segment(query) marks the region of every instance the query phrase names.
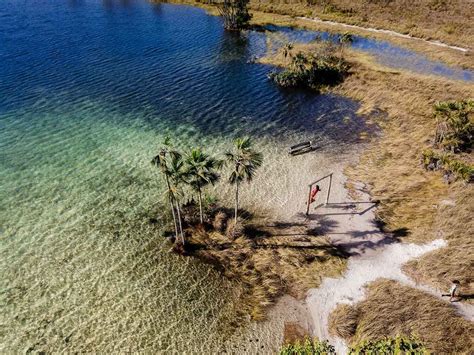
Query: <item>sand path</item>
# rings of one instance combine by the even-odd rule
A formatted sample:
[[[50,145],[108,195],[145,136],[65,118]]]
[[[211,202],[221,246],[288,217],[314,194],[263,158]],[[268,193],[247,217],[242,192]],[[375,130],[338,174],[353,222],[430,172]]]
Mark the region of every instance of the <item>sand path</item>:
[[[374,33],[381,33],[397,37],[421,41],[437,46],[448,48],[466,53],[469,52],[469,49],[457,46],[453,46],[439,41],[433,40],[428,40],[397,32],[389,30],[365,27],[336,22],[332,21],[324,20],[318,18],[298,17],[300,19],[318,23],[326,24],[334,26],[338,26],[351,29],[356,29]]]
[[[329,206],[320,205],[324,200],[324,193],[310,210],[309,222],[330,238],[333,243],[343,247],[351,254],[345,274],[340,278],[325,278],[320,287],[309,291],[306,300],[307,306],[312,318],[311,332],[320,339],[327,339],[336,346],[337,353],[346,353],[347,347],[341,338],[331,337],[328,332],[328,316],[338,303],[355,303],[364,299],[364,285],[379,278],[388,278],[429,293],[447,302],[448,298],[441,298],[441,291],[422,285],[417,284],[401,271],[401,266],[412,259],[446,245],[444,240],[438,239],[424,245],[406,244],[398,243],[396,238],[381,232],[374,222],[374,210],[376,206],[366,194],[358,201],[351,201],[344,186],[345,178],[342,173],[334,173]],[[474,320],[474,307],[460,303],[453,303],[459,314],[470,320]],[[323,192],[328,187],[323,185]]]

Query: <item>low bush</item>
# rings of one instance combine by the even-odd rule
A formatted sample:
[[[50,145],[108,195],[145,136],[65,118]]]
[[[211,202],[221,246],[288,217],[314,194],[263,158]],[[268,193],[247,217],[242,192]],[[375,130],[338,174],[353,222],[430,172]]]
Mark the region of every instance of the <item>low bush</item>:
[[[275,71],[269,74],[269,78],[282,87],[298,87],[307,88],[318,91],[325,87],[337,85],[342,82],[349,69],[348,65],[341,56],[336,55],[337,50],[343,45],[338,46],[329,44],[316,53],[307,53],[299,52],[295,55],[291,57],[291,61],[288,67],[284,70],[279,72]]]
[[[415,355],[428,354],[427,350],[421,342],[416,337],[396,336],[395,338],[389,337],[373,341],[364,341],[349,349],[349,354],[353,355],[366,354],[406,354]]]
[[[316,338],[312,340],[307,338],[302,341],[284,345],[280,350],[279,355],[317,355],[336,354],[334,347],[326,341],[320,341]]]
[[[460,101],[454,101],[440,102],[435,105],[435,112],[434,114],[437,120],[437,127],[435,141],[435,146],[447,150],[451,150],[452,152],[467,151],[471,150],[474,142],[474,100],[462,100]]]
[[[442,153],[438,153],[430,149],[423,151],[421,160],[423,165],[425,169],[430,170],[443,170],[449,175],[451,174],[467,182],[471,182],[474,181],[474,166],[457,159],[450,154]]]

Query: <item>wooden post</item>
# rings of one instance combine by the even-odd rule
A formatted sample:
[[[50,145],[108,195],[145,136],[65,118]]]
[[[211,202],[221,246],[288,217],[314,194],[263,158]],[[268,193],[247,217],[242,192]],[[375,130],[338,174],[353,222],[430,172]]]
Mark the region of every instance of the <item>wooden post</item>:
[[[307,206],[306,215],[310,214],[309,213],[310,205],[311,201],[311,197],[312,185],[309,185],[309,193],[308,197]]]
[[[333,176],[332,172],[329,176],[329,185],[326,198],[326,206],[329,202],[329,199],[330,193],[332,182],[332,174]]]

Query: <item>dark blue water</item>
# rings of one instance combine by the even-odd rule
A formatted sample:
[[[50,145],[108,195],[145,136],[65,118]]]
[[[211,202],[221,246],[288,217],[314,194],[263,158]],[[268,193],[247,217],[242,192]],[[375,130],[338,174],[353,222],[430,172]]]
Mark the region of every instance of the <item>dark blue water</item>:
[[[267,134],[265,126],[270,123],[272,132],[285,127],[289,130],[304,131],[314,129],[307,122],[308,118],[335,108],[345,110],[349,115],[357,106],[348,100],[327,96],[318,97],[306,92],[291,93],[278,90],[266,77],[271,68],[247,63],[250,59],[266,51],[265,34],[253,32],[240,35],[224,32],[219,18],[206,15],[201,9],[163,4],[151,5],[145,1],[109,2],[82,1],[70,2],[49,2],[35,1],[28,6],[16,1],[5,1],[0,4],[0,51],[0,114],[34,104],[39,105],[38,109],[48,109],[49,103],[59,99],[71,105],[82,102],[86,99],[99,100],[116,110],[127,112],[142,111],[146,106],[148,124],[152,128],[167,121],[167,126],[174,127],[184,124],[191,124],[203,134],[237,134],[244,124],[247,134]],[[317,123],[319,130],[341,118],[340,114]]]
[[[254,32],[237,35],[224,32],[220,19],[195,8],[165,4],[153,5],[145,1],[15,1],[0,1],[0,202],[0,323],[9,325],[0,332],[0,351],[13,353],[23,351],[115,353],[145,351],[152,353],[220,353],[224,349],[237,353],[261,351],[262,346],[274,352],[279,345],[280,333],[245,321],[239,329],[235,330],[235,285],[225,280],[210,267],[169,253],[170,245],[160,236],[167,219],[163,207],[163,181],[149,162],[167,135],[180,147],[200,146],[214,154],[223,153],[236,135],[251,134],[257,148],[264,153],[265,162],[251,188],[242,192],[242,205],[262,209],[281,207],[298,209],[300,190],[321,168],[330,169],[330,163],[317,155],[288,159],[287,146],[299,140],[314,139],[336,154],[350,151],[364,128],[363,119],[355,115],[359,105],[343,97],[280,90],[266,78],[271,67],[247,63],[253,58],[266,52],[265,34]],[[233,194],[228,185],[224,183],[207,193],[229,204]],[[235,338],[229,339],[229,328],[235,331]],[[275,185],[283,192],[275,195]],[[150,225],[150,217],[159,222]]]
[[[220,353],[223,349],[239,353],[277,350],[280,333],[246,323],[231,340],[223,330],[235,322],[235,289],[209,267],[168,253],[169,245],[159,236],[164,224],[162,181],[149,162],[167,135],[182,147],[201,146],[214,153],[224,152],[235,135],[250,134],[266,158],[251,189],[242,190],[242,203],[260,209],[287,211],[304,209],[307,183],[319,174],[326,174],[352,158],[353,146],[366,126],[357,114],[358,104],[343,97],[280,90],[266,78],[271,67],[248,63],[266,52],[266,33],[250,32],[240,35],[223,32],[221,20],[193,7],[149,3],[143,0],[0,1],[0,227],[0,323],[7,326],[0,333],[0,351],[11,353],[23,351],[80,352]],[[311,155],[289,158],[286,151],[289,144],[312,138],[324,147]],[[224,183],[212,192],[224,201],[234,195]],[[150,225],[150,216],[160,222]]]

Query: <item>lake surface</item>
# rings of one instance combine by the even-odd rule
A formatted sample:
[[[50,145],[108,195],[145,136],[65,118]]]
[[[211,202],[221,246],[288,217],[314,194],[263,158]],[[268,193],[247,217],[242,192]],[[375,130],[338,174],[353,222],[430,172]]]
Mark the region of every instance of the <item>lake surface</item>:
[[[5,0],[0,3],[0,287],[0,351],[87,351],[102,352],[151,351],[207,352],[276,349],[282,335],[269,325],[244,322],[237,331],[232,324],[236,299],[233,285],[219,276],[211,267],[168,253],[170,245],[160,237],[164,223],[162,209],[163,192],[159,176],[149,162],[167,135],[180,147],[201,146],[216,154],[225,150],[235,136],[247,134],[254,138],[257,146],[265,155],[265,162],[251,190],[242,191],[242,201],[245,207],[270,211],[276,215],[301,210],[304,199],[294,198],[305,194],[307,179],[331,170],[333,166],[354,158],[352,152],[366,129],[363,118],[356,115],[358,104],[342,97],[280,90],[266,79],[271,67],[247,63],[267,51],[266,33],[249,32],[241,35],[224,33],[220,19],[195,8],[166,4],[152,5],[145,1],[39,1],[24,2]],[[317,140],[322,148],[310,162],[304,157],[288,160],[286,146],[305,139]],[[226,203],[231,199],[232,192],[224,183],[210,192]],[[157,218],[159,223],[150,223],[150,218]]]
[[[465,81],[474,81],[474,72],[471,70],[453,67],[445,64],[439,61],[429,59],[423,54],[398,46],[387,41],[383,41],[361,36],[353,35],[350,46],[355,49],[369,54],[375,57],[377,61],[386,66],[396,69],[404,69],[418,73],[438,76],[450,79]],[[275,33],[282,33],[286,35],[280,41],[281,45],[286,41],[304,43],[308,43],[317,39],[328,41],[338,42],[340,35],[327,32],[297,29],[271,25],[266,28]]]

